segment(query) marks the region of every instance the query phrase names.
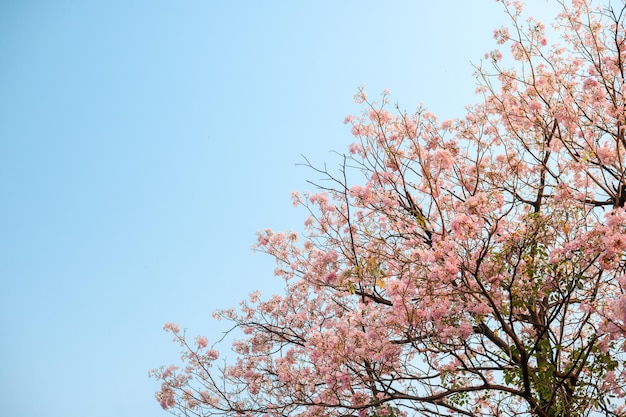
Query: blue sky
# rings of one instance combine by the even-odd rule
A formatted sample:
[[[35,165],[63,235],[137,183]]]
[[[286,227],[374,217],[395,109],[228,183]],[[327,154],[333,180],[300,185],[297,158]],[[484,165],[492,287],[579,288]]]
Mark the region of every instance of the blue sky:
[[[317,177],[299,165],[303,153],[315,163],[337,162],[330,150],[344,151],[352,140],[343,118],[362,109],[351,100],[361,83],[373,97],[387,87],[402,108],[412,112],[421,102],[445,119],[463,115],[463,106],[475,100],[471,62],[478,63],[483,53],[495,47],[491,31],[507,22],[500,6],[492,0],[408,1],[173,1],[7,0],[0,2],[0,192],[2,196],[0,207],[0,397],[3,415],[29,417],[167,416],[152,397],[159,384],[146,376],[151,368],[178,361],[178,348],[161,329],[166,320],[179,323],[190,335],[203,334],[215,341],[225,325],[210,318],[214,309],[233,306],[255,288],[267,295],[281,290],[281,280],[272,276],[273,260],[249,250],[259,228],[299,229],[306,214],[291,207],[290,191],[311,188],[305,181]],[[534,0],[537,13],[549,15],[544,0]]]

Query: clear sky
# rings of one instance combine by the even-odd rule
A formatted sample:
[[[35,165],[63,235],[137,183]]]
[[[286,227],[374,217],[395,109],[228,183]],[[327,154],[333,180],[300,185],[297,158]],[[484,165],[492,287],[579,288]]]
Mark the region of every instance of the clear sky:
[[[159,384],[147,377],[149,369],[178,361],[178,348],[161,329],[166,320],[179,323],[191,335],[202,334],[215,341],[225,327],[211,318],[213,310],[233,306],[255,288],[267,295],[281,290],[281,280],[272,276],[273,260],[250,251],[257,229],[299,229],[306,214],[291,207],[290,191],[311,188],[305,181],[316,176],[298,164],[303,153],[315,163],[338,162],[329,150],[344,151],[352,140],[344,116],[362,111],[351,99],[362,83],[373,98],[387,87],[402,108],[412,112],[421,102],[444,119],[463,115],[463,106],[475,100],[471,62],[478,63],[485,52],[494,48],[493,29],[507,22],[501,6],[492,0],[403,1],[103,0],[2,0],[0,4],[0,394],[1,415],[20,417],[154,417],[166,415],[152,397]],[[530,0],[537,13],[548,15],[545,0]]]

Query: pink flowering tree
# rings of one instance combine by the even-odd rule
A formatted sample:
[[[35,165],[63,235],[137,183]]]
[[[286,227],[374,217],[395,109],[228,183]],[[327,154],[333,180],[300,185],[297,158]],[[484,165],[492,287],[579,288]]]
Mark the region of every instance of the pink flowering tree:
[[[389,106],[386,95],[378,102],[370,101],[362,90],[356,97],[366,108],[362,116],[346,118],[356,139],[336,171],[313,168],[321,176],[316,194],[294,194],[294,201],[310,211],[303,236],[266,230],[258,235],[257,249],[276,258],[276,274],[285,279],[285,293],[262,300],[256,292],[237,310],[219,311],[217,317],[230,321],[244,334],[232,346],[236,356],[224,361],[204,336],[191,340],[172,323],[165,326],[183,346],[183,365],[152,371],[163,386],[156,396],[162,407],[180,415],[277,416],[505,416],[550,416],[625,415],[626,283],[626,57],[625,4],[616,8],[596,7],[586,0],[562,1],[562,11],[554,22],[551,42],[542,22],[524,18],[518,1],[503,2],[511,24],[494,32],[501,49],[487,54],[483,66],[477,67],[479,104],[468,107],[466,117],[442,122],[423,108],[411,115]]]

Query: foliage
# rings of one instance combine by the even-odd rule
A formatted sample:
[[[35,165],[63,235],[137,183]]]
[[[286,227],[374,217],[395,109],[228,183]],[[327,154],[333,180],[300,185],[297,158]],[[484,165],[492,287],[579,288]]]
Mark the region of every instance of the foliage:
[[[497,44],[508,46],[512,60],[507,64],[498,49],[486,55],[485,67],[477,67],[479,104],[468,107],[465,118],[442,122],[422,107],[412,115],[390,107],[386,93],[379,103],[368,100],[363,90],[356,97],[367,108],[362,116],[346,118],[356,138],[337,173],[313,167],[322,176],[317,194],[294,194],[294,202],[309,209],[305,237],[266,230],[259,234],[257,248],[277,259],[276,274],[286,279],[285,295],[262,301],[256,292],[240,308],[216,313],[243,331],[245,338],[232,344],[237,360],[221,364],[204,337],[191,344],[175,324],[166,325],[183,347],[184,368],[161,368],[152,374],[163,383],[157,397],[163,407],[181,415],[313,416],[500,415],[567,416],[624,415],[626,387],[624,359],[626,320],[626,240],[625,91],[626,52],[623,3],[618,9],[595,7],[586,0],[573,0],[563,6],[552,27],[560,43],[549,43],[543,23],[523,18],[521,5],[514,0],[503,3],[512,25],[494,31]]]

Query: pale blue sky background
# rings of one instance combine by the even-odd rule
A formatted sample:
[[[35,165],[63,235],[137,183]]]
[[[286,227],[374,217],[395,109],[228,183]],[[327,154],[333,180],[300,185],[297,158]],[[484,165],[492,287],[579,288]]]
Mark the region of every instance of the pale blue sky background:
[[[290,190],[307,190],[306,179],[316,175],[297,165],[304,153],[314,162],[336,161],[329,150],[344,151],[352,139],[343,118],[362,109],[351,100],[359,85],[366,84],[371,97],[388,88],[402,108],[412,111],[422,102],[445,119],[462,115],[464,105],[474,100],[472,67],[494,44],[491,31],[506,21],[500,5],[491,0],[405,1],[328,1],[2,0],[0,6],[0,390],[1,415],[22,417],[149,417],[166,415],[152,397],[159,383],[146,377],[150,368],[178,361],[178,348],[161,329],[166,320],[180,323],[191,335],[203,334],[215,340],[225,325],[210,318],[216,307],[230,307],[256,288],[268,295],[281,289],[281,281],[272,276],[273,260],[249,250],[258,228],[299,229],[305,213],[291,208]],[[531,0],[537,11],[546,12],[543,0]]]

